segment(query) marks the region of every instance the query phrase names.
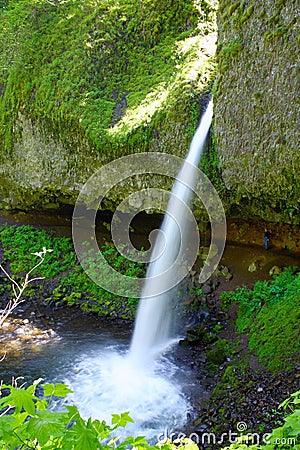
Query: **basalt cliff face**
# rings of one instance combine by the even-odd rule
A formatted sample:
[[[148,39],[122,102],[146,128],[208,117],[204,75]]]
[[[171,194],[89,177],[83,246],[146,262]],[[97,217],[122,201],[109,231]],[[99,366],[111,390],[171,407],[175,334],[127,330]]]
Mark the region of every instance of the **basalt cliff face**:
[[[234,216],[256,218],[278,222],[299,223],[300,201],[300,153],[299,148],[300,136],[299,131],[300,115],[299,100],[300,96],[299,69],[299,2],[295,0],[267,0],[235,1],[221,0],[219,5],[218,20],[218,57],[219,61],[215,100],[215,134],[222,178],[229,196],[230,212]]]
[[[173,1],[145,0],[141,2],[122,0],[115,4],[107,2],[44,0],[19,2],[3,2],[0,32],[3,48],[0,60],[0,143],[0,209],[52,209],[74,204],[81,187],[98,168],[119,157],[138,152],[165,152],[184,157],[186,153],[208,93],[214,84],[214,113],[213,144],[202,163],[203,170],[211,177],[222,197],[228,216],[298,224],[300,204],[299,162],[299,8],[297,0],[220,0],[218,14],[218,39],[215,20],[218,5],[215,0],[179,0],[174,7]],[[126,187],[110,195],[103,207],[114,209],[126,191]],[[149,178],[137,181],[140,189],[149,186]],[[159,188],[170,187],[170,181],[159,181]],[[217,68],[214,55],[217,41]]]

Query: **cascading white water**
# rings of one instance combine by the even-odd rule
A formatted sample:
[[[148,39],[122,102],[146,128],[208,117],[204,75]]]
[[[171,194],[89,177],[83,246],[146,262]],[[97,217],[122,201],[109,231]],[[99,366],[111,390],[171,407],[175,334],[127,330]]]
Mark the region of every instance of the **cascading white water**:
[[[190,148],[182,167],[174,184],[160,232],[155,243],[150,263],[147,270],[146,279],[139,305],[130,351],[130,357],[137,364],[143,364],[162,350],[168,345],[170,338],[170,327],[172,320],[172,308],[170,308],[170,300],[174,294],[173,290],[165,291],[166,281],[163,277],[159,280],[162,294],[151,296],[152,291],[157,291],[157,281],[156,276],[162,274],[173,264],[179,253],[180,247],[184,244],[188,227],[185,209],[191,200],[194,183],[194,173],[191,169],[191,164],[197,167],[202,154],[205,142],[211,123],[213,112],[213,104],[211,99],[191,143]],[[188,185],[183,181],[187,181]]]
[[[147,279],[142,293],[129,354],[113,345],[101,349],[93,354],[82,354],[73,363],[73,373],[66,380],[74,392],[73,399],[85,417],[91,416],[109,421],[111,414],[129,411],[135,423],[126,428],[125,433],[146,435],[148,439],[154,439],[167,428],[169,430],[180,429],[184,426],[190,406],[182,391],[182,385],[176,380],[185,376],[188,369],[181,370],[167,357],[162,357],[161,353],[170,343],[170,327],[172,320],[170,302],[176,291],[168,289],[170,284],[164,275],[176,260],[181,261],[178,256],[186,251],[186,235],[188,231],[186,216],[186,209],[192,197],[192,189],[194,185],[195,169],[198,165],[211,122],[213,106],[211,101],[208,105],[193,139],[186,158],[174,184],[165,217],[155,243],[147,273]],[[154,292],[163,292],[158,295],[153,295]],[[157,279],[159,279],[159,291],[157,287]]]

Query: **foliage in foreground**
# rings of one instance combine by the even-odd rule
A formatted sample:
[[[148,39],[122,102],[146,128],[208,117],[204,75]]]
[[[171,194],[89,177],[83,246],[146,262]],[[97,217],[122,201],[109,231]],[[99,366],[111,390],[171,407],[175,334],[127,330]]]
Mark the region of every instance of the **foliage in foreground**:
[[[66,406],[64,411],[55,411],[50,409],[52,401],[56,397],[64,398],[72,391],[62,383],[42,385],[42,393],[38,397],[36,390],[42,380],[38,380],[26,388],[15,385],[2,385],[1,392],[0,406],[2,410],[0,414],[0,450],[19,449],[53,450],[61,448],[67,450],[83,450],[139,448],[159,448],[165,450],[169,450],[183,447],[187,450],[194,450],[199,447],[190,439],[185,439],[181,441],[160,443],[155,446],[151,446],[144,437],[129,437],[121,442],[118,437],[118,428],[125,427],[128,422],[134,422],[127,412],[120,414],[113,414],[111,426],[104,421],[82,418],[76,406],[72,405]],[[300,449],[300,390],[280,405],[289,411],[283,426],[273,430],[268,439],[266,445],[247,445],[243,443],[247,439],[241,437],[240,441],[226,448],[231,450],[236,449],[240,450],[247,449],[257,450],[290,449],[288,448]]]
[[[71,391],[64,385],[59,383],[55,385],[51,384],[42,385],[43,390],[42,398],[37,397],[36,390],[39,380],[27,388],[19,388],[15,386],[2,385],[2,390],[6,395],[0,400],[0,404],[3,410],[0,420],[0,443],[2,449],[20,448],[33,449],[83,449],[114,448],[114,439],[109,440],[110,435],[119,427],[124,427],[127,422],[133,422],[127,412],[120,415],[114,414],[112,418],[112,426],[108,425],[105,421],[94,420],[90,419],[84,420],[80,415],[76,406],[66,406],[66,410],[62,412],[52,411],[48,409],[54,396],[64,398]],[[122,445],[139,444],[145,442],[143,438],[130,438]],[[106,439],[107,443],[101,444]]]
[[[0,240],[4,254],[2,263],[16,280],[27,273],[28,267],[32,267],[33,259],[32,253],[39,252],[41,248],[52,248],[53,252],[45,254],[45,263],[34,270],[33,275],[52,281],[46,285],[50,292],[46,293],[47,300],[61,304],[65,303],[69,306],[78,306],[86,312],[94,312],[105,316],[120,317],[124,319],[133,318],[138,299],[121,297],[108,292],[89,278],[79,264],[70,238],[62,237],[56,237],[52,234],[31,226],[2,226],[0,230]],[[101,253],[111,266],[128,277],[139,277],[144,276],[145,270],[144,265],[125,259],[115,248],[112,244],[106,243],[100,247]],[[105,277],[105,269],[102,270],[96,254],[95,256],[86,244],[86,257],[91,271],[98,278]],[[44,286],[36,286],[33,294],[45,299]],[[10,286],[0,285],[0,294],[8,290]],[[41,290],[38,294],[37,289]]]
[[[241,287],[232,292],[227,292],[223,293],[221,299],[223,304],[227,305],[235,302],[239,303],[238,317],[236,323],[238,331],[243,332],[247,332],[249,336],[249,348],[257,353],[260,361],[272,370],[277,371],[284,367],[286,370],[295,366],[295,360],[299,359],[300,344],[299,337],[300,299],[300,273],[298,268],[286,268],[283,272],[276,276],[270,281],[258,281],[251,290],[245,287]]]

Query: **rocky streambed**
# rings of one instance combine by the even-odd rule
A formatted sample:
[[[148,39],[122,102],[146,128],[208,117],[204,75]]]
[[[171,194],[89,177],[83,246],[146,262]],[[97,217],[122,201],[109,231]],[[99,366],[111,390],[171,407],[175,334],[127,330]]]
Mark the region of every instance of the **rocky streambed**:
[[[24,319],[8,317],[0,329],[0,340],[1,344],[0,353],[0,357],[4,358],[8,354],[14,357],[18,357],[23,350],[38,351],[38,347],[59,339],[58,334],[52,329],[43,327],[41,323],[35,324],[28,319]]]
[[[242,435],[249,435],[249,439],[258,439],[252,443],[262,442],[272,429],[282,425],[285,411],[278,408],[281,402],[300,389],[300,363],[299,354],[295,356],[293,368],[288,370],[284,369],[273,373],[258,361],[255,351],[249,351],[247,334],[238,333],[235,326],[237,316],[238,304],[224,309],[220,301],[221,292],[233,290],[238,286],[247,286],[251,288],[256,281],[270,279],[286,267],[296,265],[299,257],[276,249],[268,253],[256,246],[245,246],[237,244],[227,247],[221,265],[214,275],[202,288],[203,295],[196,298],[196,306],[206,305],[206,314],[202,316],[203,321],[187,329],[186,336],[180,343],[183,347],[189,347],[191,354],[191,365],[198,374],[203,389],[207,394],[206,400],[195,394],[194,402],[195,410],[185,433],[201,444],[200,448],[218,449],[230,444],[235,437]],[[255,270],[251,270],[255,264]]]
[[[190,348],[191,360],[190,364],[198,374],[202,388],[208,394],[205,399],[195,392],[194,403],[195,409],[185,433],[193,436],[194,440],[200,439],[201,448],[218,449],[230,444],[230,432],[233,436],[250,433],[258,433],[261,439],[274,428],[283,424],[284,411],[278,408],[281,402],[300,389],[300,361],[295,361],[294,369],[274,374],[261,364],[255,355],[249,351],[246,337],[237,333],[232,326],[236,313],[234,308],[225,313],[215,304],[201,325],[188,329],[185,340],[180,344]],[[210,444],[208,440],[209,434],[211,438]]]

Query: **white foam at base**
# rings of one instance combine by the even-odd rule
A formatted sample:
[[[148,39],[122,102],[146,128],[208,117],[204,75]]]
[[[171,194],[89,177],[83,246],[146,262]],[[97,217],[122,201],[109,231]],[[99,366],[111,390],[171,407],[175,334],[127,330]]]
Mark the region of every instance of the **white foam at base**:
[[[167,428],[168,430],[181,429],[186,420],[189,409],[189,404],[178,386],[172,379],[177,369],[170,361],[156,361],[152,369],[148,367],[135,367],[127,356],[115,351],[102,351],[91,356],[84,355],[74,364],[72,376],[66,382],[74,392],[72,396],[67,398],[73,400],[84,418],[92,417],[111,423],[111,414],[119,414],[128,410],[135,424],[129,424],[122,433],[122,437],[132,435],[136,436],[142,435],[150,439],[154,439]]]

